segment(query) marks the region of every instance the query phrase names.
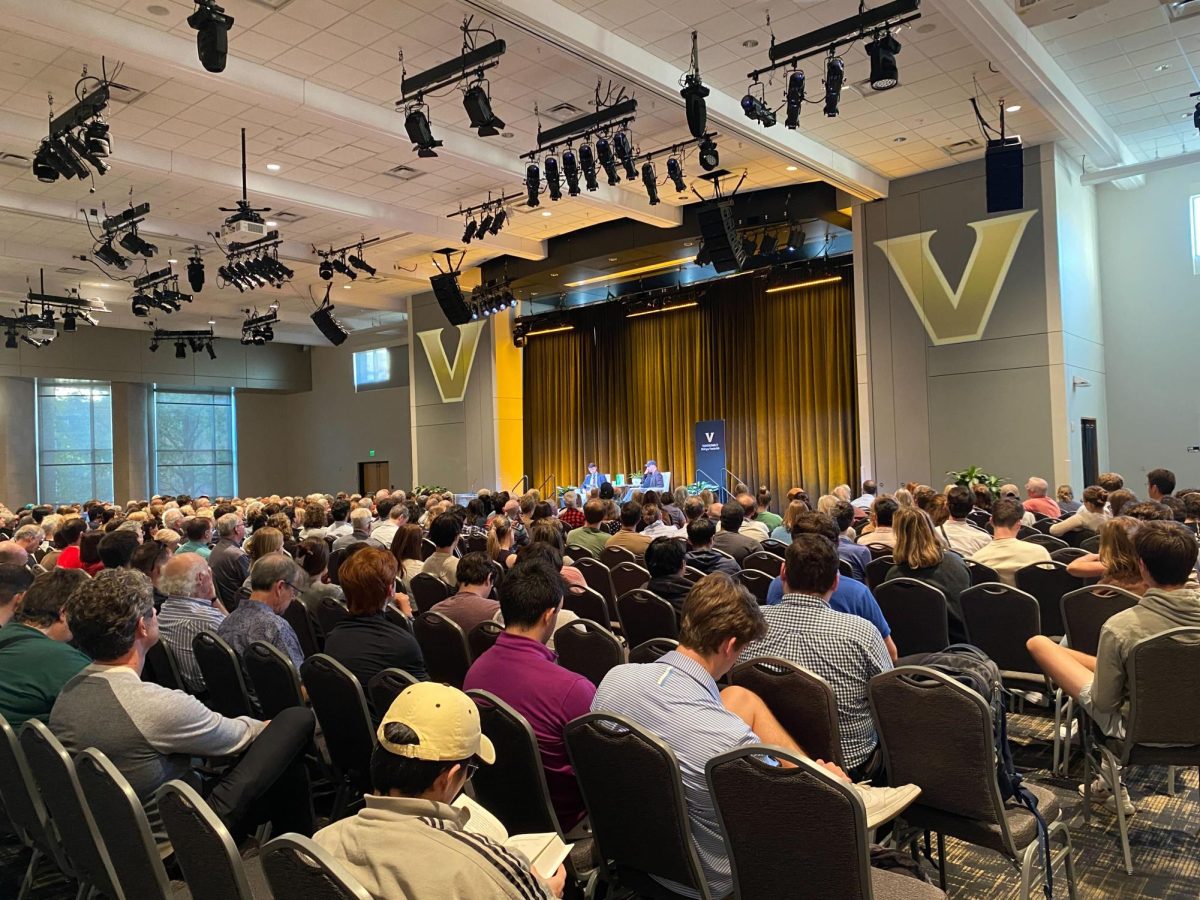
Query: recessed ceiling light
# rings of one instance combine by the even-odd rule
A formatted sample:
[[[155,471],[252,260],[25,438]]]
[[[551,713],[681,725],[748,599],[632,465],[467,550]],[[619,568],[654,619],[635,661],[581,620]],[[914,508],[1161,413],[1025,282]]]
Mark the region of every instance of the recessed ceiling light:
[[[550,277],[555,278],[559,277],[559,273],[555,272],[551,272],[553,273],[550,273]]]
[[[170,10],[166,7],[158,4],[152,4],[147,7],[147,12],[156,16],[166,16],[170,14]]]
[[[794,165],[789,165],[786,167],[786,171],[791,172],[797,171],[798,167]]]
[[[618,261],[619,257],[611,256],[612,257],[608,257],[608,261],[610,262],[614,262]]]
[[[1014,113],[1018,112],[1023,108],[1018,104],[1014,104],[1009,106],[1005,107],[1005,113]]]
[[[1159,65],[1155,67],[1155,72],[1162,72],[1166,71],[1170,68],[1169,64],[1164,63]]]
[[[110,287],[110,284],[106,282],[102,282],[97,286],[104,288]]]
[[[504,139],[511,139],[515,136],[512,132],[506,131],[501,133],[501,137]]]
[[[266,163],[266,169],[271,172],[278,172],[281,168],[280,164],[274,163]]]
[[[215,319],[209,319],[207,323],[207,324],[211,326],[215,325]]]
[[[342,289],[350,290],[352,286],[349,284],[344,284]]]
[[[170,258],[166,261],[171,264],[175,264],[179,261],[178,260],[174,258]]]
[[[893,142],[902,143],[907,141],[907,137],[902,135],[893,138]]]
[[[552,216],[552,212],[550,211],[543,211],[542,214],[543,217],[548,217]]]
[[[685,241],[682,246],[689,247],[693,246],[694,242],[690,241]]]
[[[270,228],[274,228],[278,226],[277,221],[268,220],[265,223],[266,226]]]
[[[930,33],[936,30],[936,24],[934,23],[927,22],[916,27],[916,32],[924,34]]]
[[[755,39],[751,38],[746,40],[742,43],[743,47],[750,48],[754,48],[758,46],[759,42]]]

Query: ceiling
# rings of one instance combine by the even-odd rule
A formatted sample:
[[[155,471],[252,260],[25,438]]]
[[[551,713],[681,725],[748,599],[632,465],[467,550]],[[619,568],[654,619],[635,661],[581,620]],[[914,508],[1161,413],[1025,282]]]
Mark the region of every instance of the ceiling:
[[[104,324],[144,328],[128,310],[129,287],[80,257],[92,244],[80,209],[121,210],[130,200],[152,204],[144,234],[161,248],[152,269],[200,244],[211,262],[206,287],[185,310],[157,321],[164,328],[214,327],[223,336],[235,336],[246,307],[280,302],[280,341],[321,343],[307,317],[326,286],[317,275],[314,248],[347,245],[363,236],[383,238],[365,254],[379,274],[350,284],[336,275],[332,293],[339,318],[355,330],[402,321],[408,295],[429,285],[432,250],[461,244],[460,207],[523,190],[520,154],[534,147],[537,128],[576,114],[551,111],[563,102],[585,113],[600,79],[623,87],[640,101],[633,136],[643,151],[688,137],[676,83],[688,63],[691,29],[698,29],[712,127],[718,131],[722,167],[748,174],[743,191],[823,179],[865,199],[885,195],[888,180],[978,157],[983,146],[969,143],[960,154],[946,148],[980,138],[968,99],[978,90],[988,109],[1019,104],[1008,125],[1029,144],[1062,139],[1084,156],[1088,138],[1056,101],[1036,91],[1021,58],[989,58],[991,44],[972,33],[963,11],[1003,21],[1009,0],[925,0],[922,18],[901,30],[901,86],[882,94],[862,85],[868,65],[860,47],[846,49],[847,85],[837,119],[806,107],[799,131],[765,130],[739,115],[749,69],[765,64],[772,31],[782,40],[855,13],[859,0],[691,0],[686,4],[647,0],[225,0],[234,21],[226,73],[207,74],[196,61],[195,33],[185,22],[194,4],[167,0],[0,0],[0,302],[18,297],[42,267],[51,293],[75,286],[113,309]],[[1108,4],[1021,35],[1046,50],[1050,70],[1076,84],[1129,162],[1177,152],[1194,135],[1186,93],[1197,88],[1185,55],[1200,48],[1200,16],[1171,25],[1159,0],[1110,0]],[[462,17],[469,14],[508,42],[508,52],[489,74],[493,106],[506,125],[504,136],[481,139],[469,130],[457,91],[430,100],[433,132],[446,143],[437,160],[416,158],[396,110],[402,66],[413,75],[458,53]],[[58,112],[69,106],[82,66],[97,74],[102,55],[134,93],[111,104],[113,171],[96,181],[96,194],[78,181],[41,184],[17,156],[29,157],[46,129],[48,92]],[[639,180],[530,209],[515,202],[510,225],[499,235],[466,247],[465,267],[505,253],[523,259],[544,258],[547,238],[626,216],[664,229],[679,224],[679,206],[696,199],[661,186],[662,204],[650,206]],[[215,287],[216,249],[210,236],[240,193],[239,132],[246,128],[250,200],[270,209],[285,241],[280,255],[298,274],[284,289],[245,293]],[[768,98],[782,101],[783,77],[767,83]],[[811,86],[819,80],[820,59],[807,62]],[[686,157],[688,176],[700,173],[694,158]]]

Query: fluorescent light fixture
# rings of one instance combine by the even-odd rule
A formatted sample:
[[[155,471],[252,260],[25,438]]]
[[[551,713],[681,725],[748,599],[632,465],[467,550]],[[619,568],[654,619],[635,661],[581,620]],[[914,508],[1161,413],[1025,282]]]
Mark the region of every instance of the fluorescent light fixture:
[[[575,330],[573,325],[566,325],[558,327],[545,329],[541,330],[531,331],[526,334],[526,337],[530,337],[549,334],[557,333],[571,330]]]
[[[645,310],[627,314],[626,318],[631,318],[665,312],[694,307],[698,306],[698,302],[693,301],[688,303],[678,304],[655,309]]]
[[[271,172],[278,172],[281,168],[280,164],[274,163],[266,163],[266,169]]]
[[[550,217],[552,216],[552,212],[547,210],[542,212],[542,216],[545,217]]]
[[[692,263],[696,258],[695,254],[690,256],[668,261],[650,264],[613,273],[606,275],[598,276],[574,282],[565,283],[565,287],[573,288],[613,281],[642,274],[664,270]]]
[[[1022,107],[1018,104],[1014,104],[1006,107],[1005,109],[1006,113],[1015,113],[1020,111]]]
[[[840,275],[835,276],[825,277],[791,284],[781,285],[769,288],[764,292],[768,294],[838,282],[843,281]]]

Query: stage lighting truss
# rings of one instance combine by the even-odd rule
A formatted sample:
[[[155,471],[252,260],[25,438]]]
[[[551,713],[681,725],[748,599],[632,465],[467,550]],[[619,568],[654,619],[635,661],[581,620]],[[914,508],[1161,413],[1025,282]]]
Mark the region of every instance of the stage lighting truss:
[[[282,242],[277,231],[270,231],[262,238],[246,243],[232,243],[221,249],[225,256],[225,263],[217,268],[218,286],[232,285],[241,292],[269,286],[279,288],[294,277],[295,272],[278,260],[278,247]]]
[[[506,226],[510,219],[508,205],[525,195],[519,194],[502,195],[494,200],[490,193],[485,202],[466,208],[461,208],[456,212],[449,214],[447,218],[463,217],[464,227],[462,238],[462,244],[483,240],[489,235],[495,236]]]
[[[765,86],[756,78],[749,86],[746,93],[741,100],[741,106],[746,117],[768,128],[777,124],[776,111],[765,100]]]
[[[94,174],[104,175],[111,169],[107,160],[112,154],[113,145],[108,124],[102,115],[110,100],[112,89],[129,90],[107,77],[106,64],[102,61],[102,77],[89,76],[85,66],[74,90],[76,103],[57,117],[53,112],[53,97],[49,97],[50,109],[48,133],[41,141],[33,157],[32,168],[36,178],[45,183],[56,182],[59,178],[84,180],[92,179],[94,188]],[[121,70],[118,65],[113,74],[114,79]]]
[[[99,324],[98,314],[106,314],[110,311],[101,301],[82,297],[78,288],[71,288],[63,295],[48,294],[44,289],[44,271],[40,276],[38,291],[29,289],[20,308],[14,308],[9,316],[0,315],[0,324],[5,330],[7,349],[16,349],[20,340],[35,347],[44,346],[57,338],[61,320],[61,331],[67,333],[77,332],[80,321],[93,327]]]
[[[240,342],[244,345],[256,345],[260,346],[270,342],[274,339],[274,327],[279,321],[277,310],[279,304],[272,304],[266,313],[260,314],[256,308],[243,310],[247,316],[242,325]]]
[[[148,349],[152,352],[156,352],[160,344],[174,343],[176,358],[185,359],[189,348],[194,355],[206,351],[209,357],[214,360],[217,358],[214,347],[215,335],[211,327],[206,330],[171,330],[161,329],[153,321],[146,324],[151,332],[151,342]]]
[[[718,132],[707,132],[697,137],[675,144],[659,148],[631,157],[630,163],[640,175],[641,182],[651,206],[656,205],[660,202],[659,187],[669,181],[677,194],[684,195],[688,190],[685,173],[685,157],[694,148],[699,148],[702,166],[704,166],[703,154],[705,145],[710,146],[715,155],[716,147],[714,140]],[[667,157],[665,164],[666,179],[660,183],[657,168],[652,160],[663,156]],[[640,163],[640,170],[636,167]]]
[[[599,190],[598,170],[603,170],[609,185],[620,184],[622,167],[627,180],[634,181],[639,177],[636,148],[629,127],[634,121],[637,104],[636,99],[624,97],[624,89],[616,89],[610,82],[603,97],[599,81],[595,89],[595,111],[544,131],[538,124],[538,148],[521,155],[527,162],[525,182],[527,206],[536,207],[544,174],[546,191],[552,201],[560,199],[562,181],[566,182],[568,196],[577,196],[580,192],[580,178],[588,191]],[[535,116],[540,113],[535,104]]]
[[[518,302],[511,289],[511,279],[506,276],[501,279],[491,280],[474,288],[468,300],[468,304],[471,310],[471,319],[476,320],[486,318],[508,309],[516,309]]]
[[[92,255],[103,264],[124,271],[129,268],[131,257],[138,256],[149,259],[159,251],[157,247],[143,239],[138,232],[138,228],[150,211],[150,204],[144,203],[135,206],[131,200],[128,209],[109,217],[106,206],[102,204],[100,209],[81,210],[93,242]]]
[[[179,276],[169,267],[147,274],[133,281],[134,293],[130,299],[133,314],[140,317],[148,317],[155,311],[169,314],[179,311],[184,303],[192,303],[192,296],[179,290]]]
[[[335,273],[343,275],[353,283],[361,272],[370,277],[376,277],[377,269],[365,260],[364,248],[380,241],[380,236],[369,239],[361,236],[359,241],[337,248],[322,250],[313,245],[312,250],[320,259],[318,266],[318,274],[324,281],[331,281]]]

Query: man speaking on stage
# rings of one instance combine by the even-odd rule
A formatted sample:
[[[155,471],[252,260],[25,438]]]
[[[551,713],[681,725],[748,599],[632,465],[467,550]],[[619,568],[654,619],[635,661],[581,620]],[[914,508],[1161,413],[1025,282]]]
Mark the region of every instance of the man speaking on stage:
[[[664,487],[664,479],[662,473],[658,471],[656,461],[652,459],[647,461],[641,481],[640,487],[644,489],[649,488],[658,488],[660,489]]]
[[[584,478],[582,483],[581,488],[585,493],[594,488],[598,489],[604,481],[604,476],[598,472],[598,465],[594,462],[590,462],[587,467],[587,473]]]

